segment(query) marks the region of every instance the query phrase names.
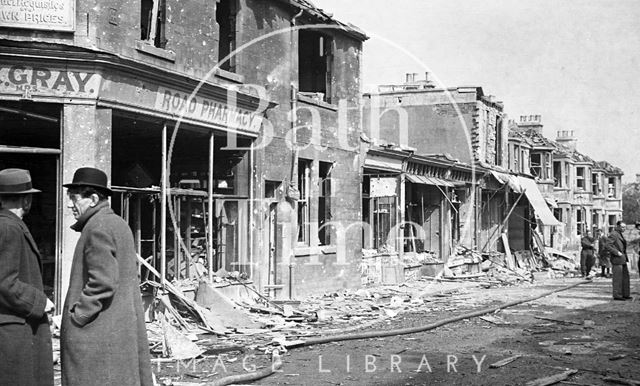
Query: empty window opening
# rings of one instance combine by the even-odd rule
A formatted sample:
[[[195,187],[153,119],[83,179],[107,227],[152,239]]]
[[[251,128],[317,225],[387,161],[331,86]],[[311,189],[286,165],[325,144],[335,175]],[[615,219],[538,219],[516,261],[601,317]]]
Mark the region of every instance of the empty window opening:
[[[537,153],[533,153],[535,154],[531,154],[531,161],[530,174],[534,176],[534,177],[543,178],[542,171],[542,159],[541,154]]]
[[[141,28],[141,40],[146,41],[147,43],[159,48],[166,48],[167,40],[165,35],[166,29],[166,0],[142,0],[141,7],[141,18],[140,22]]]
[[[299,91],[304,95],[309,96],[320,101],[331,102],[331,92],[333,53],[333,40],[327,36],[315,31],[301,30],[299,32],[298,52],[299,58]]]
[[[236,48],[236,36],[237,4],[237,0],[218,0],[216,8],[216,21],[219,27],[218,57],[219,67],[223,70],[231,72],[236,72],[236,56],[234,52]]]

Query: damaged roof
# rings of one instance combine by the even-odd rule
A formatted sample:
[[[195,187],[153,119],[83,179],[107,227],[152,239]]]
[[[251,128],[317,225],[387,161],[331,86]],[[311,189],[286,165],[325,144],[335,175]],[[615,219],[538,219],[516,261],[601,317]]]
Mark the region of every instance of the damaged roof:
[[[613,166],[613,165],[606,161],[599,161],[595,163],[597,167],[605,171],[605,173],[615,175],[623,175],[624,173],[621,168]]]
[[[310,16],[318,20],[323,23],[333,24],[339,26],[339,29],[351,36],[361,41],[364,41],[369,39],[365,32],[358,27],[350,23],[344,23],[334,18],[333,14],[329,13],[318,7],[308,0],[278,0],[281,2],[302,10]]]
[[[524,141],[529,145],[533,147],[543,147],[553,149],[557,146],[555,143],[544,136],[540,133],[533,129],[524,130],[510,129],[509,136],[511,138],[515,138],[520,139]]]

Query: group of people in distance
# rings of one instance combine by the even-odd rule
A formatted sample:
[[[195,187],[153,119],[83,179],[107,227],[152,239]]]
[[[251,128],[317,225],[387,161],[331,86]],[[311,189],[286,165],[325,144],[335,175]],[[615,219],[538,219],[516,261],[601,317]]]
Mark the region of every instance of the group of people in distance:
[[[580,266],[582,277],[592,279],[591,271],[595,264],[596,246],[597,248],[597,255],[602,277],[612,277],[613,298],[616,300],[627,300],[631,299],[630,292],[630,280],[628,266],[629,259],[627,253],[627,242],[624,236],[626,225],[623,221],[617,221],[615,228],[606,237],[600,229],[596,230],[596,238],[592,235],[591,231],[587,230],[581,240],[581,253]],[[640,222],[635,223],[636,228],[640,230]]]

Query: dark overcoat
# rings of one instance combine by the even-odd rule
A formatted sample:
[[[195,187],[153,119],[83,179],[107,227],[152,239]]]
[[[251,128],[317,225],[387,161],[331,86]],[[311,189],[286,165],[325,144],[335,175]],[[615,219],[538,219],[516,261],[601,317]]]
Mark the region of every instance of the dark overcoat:
[[[82,232],[74,253],[71,269],[69,287],[64,305],[61,330],[62,386],[97,386],[112,385],[125,386],[152,385],[150,358],[137,271],[137,263],[132,233],[126,222],[112,211],[106,201],[84,212],[72,229]]]
[[[607,242],[606,248],[609,253],[610,261],[612,265],[622,265],[628,262],[628,258],[626,250],[627,244],[625,239],[623,235],[616,229],[611,232],[608,237]]]
[[[47,300],[43,288],[41,272],[41,259],[37,246],[24,222],[12,212],[0,209],[0,385],[31,386],[53,386],[53,362],[50,330],[47,317],[44,312]]]

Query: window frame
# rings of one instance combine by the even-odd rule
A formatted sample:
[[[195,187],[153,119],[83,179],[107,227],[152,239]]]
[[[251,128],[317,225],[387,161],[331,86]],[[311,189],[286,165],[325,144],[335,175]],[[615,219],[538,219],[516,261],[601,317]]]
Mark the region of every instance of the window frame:
[[[310,228],[311,222],[310,194],[311,178],[311,173],[313,166],[313,161],[308,159],[298,158],[298,170],[297,174],[298,182],[298,188],[300,196],[296,203],[297,207],[297,237],[296,241],[299,246],[310,246],[311,242],[310,238],[311,232]]]

